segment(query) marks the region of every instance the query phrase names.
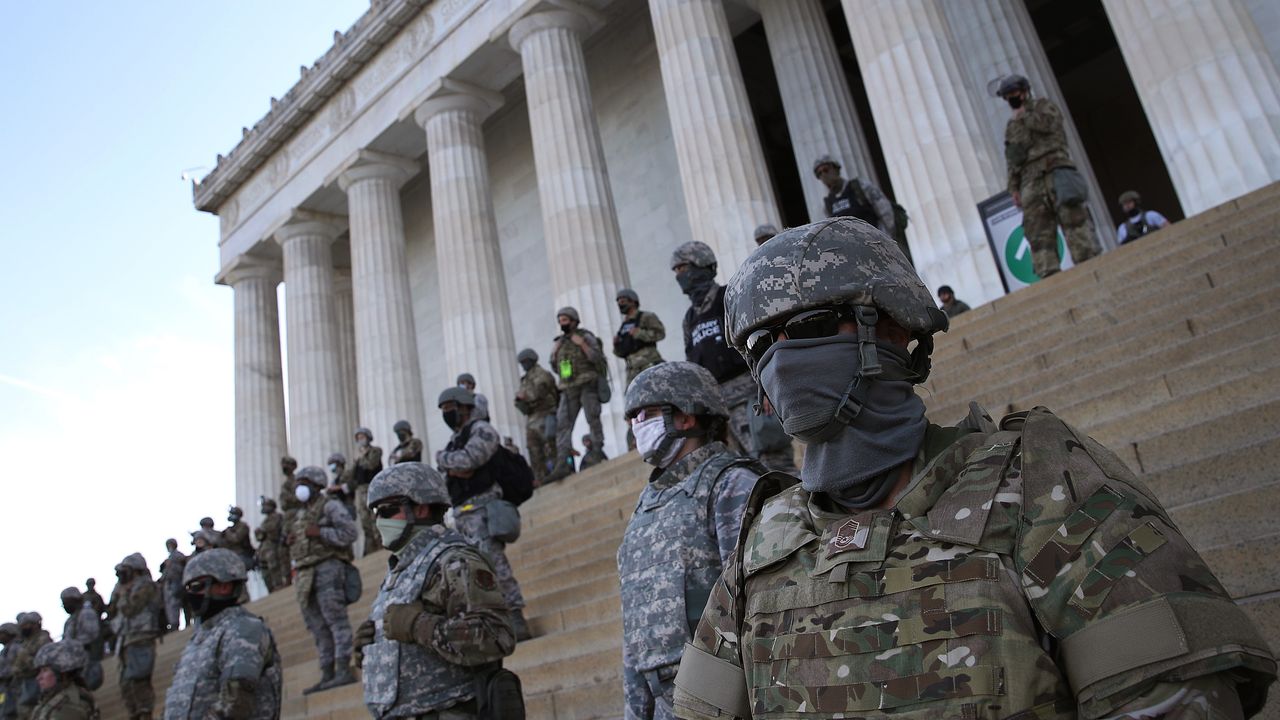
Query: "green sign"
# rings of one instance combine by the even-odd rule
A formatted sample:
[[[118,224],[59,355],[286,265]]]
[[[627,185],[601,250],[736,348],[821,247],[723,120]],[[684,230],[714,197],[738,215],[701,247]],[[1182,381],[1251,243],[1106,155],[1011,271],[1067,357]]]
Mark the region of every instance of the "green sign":
[[[1033,269],[1032,251],[1029,242],[1025,237],[1022,225],[1018,225],[1010,234],[1005,243],[1004,251],[1005,261],[1010,272],[1020,281],[1027,284],[1032,284],[1041,279]],[[1060,230],[1057,234],[1057,247],[1059,259],[1065,255],[1065,240]]]

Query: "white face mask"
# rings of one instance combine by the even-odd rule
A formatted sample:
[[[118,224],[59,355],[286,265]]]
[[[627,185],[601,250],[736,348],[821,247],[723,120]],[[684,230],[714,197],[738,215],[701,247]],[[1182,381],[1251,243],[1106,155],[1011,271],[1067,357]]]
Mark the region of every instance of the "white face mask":
[[[312,493],[311,489],[309,485],[302,484],[297,486],[295,489],[295,497],[301,502],[305,503],[310,500]]]
[[[676,438],[669,442],[664,453],[662,448],[666,435],[665,417],[660,416],[633,423],[632,430],[636,440],[637,449],[641,454],[644,461],[659,468],[665,468],[672,463],[683,447],[686,438]]]
[[[329,464],[328,468],[330,472],[336,475],[338,471],[338,467],[337,464],[331,464],[333,463]]]

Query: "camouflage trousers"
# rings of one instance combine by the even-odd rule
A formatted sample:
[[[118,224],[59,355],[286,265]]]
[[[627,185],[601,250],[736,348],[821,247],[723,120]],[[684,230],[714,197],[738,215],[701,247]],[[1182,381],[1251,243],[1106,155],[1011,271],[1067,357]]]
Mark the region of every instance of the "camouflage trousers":
[[[270,593],[289,585],[290,577],[290,568],[289,557],[284,547],[277,543],[264,543],[259,547],[258,556],[258,562],[264,581]]]
[[[119,652],[118,675],[118,682],[128,718],[144,717],[150,719],[154,708],[155,695],[151,680],[156,655],[153,641],[144,641],[121,648]]]
[[[580,411],[585,413],[594,447],[602,448],[604,443],[603,430],[600,418],[601,405],[595,380],[577,386],[562,389],[557,414],[557,431],[556,443],[557,463],[567,463],[571,456],[574,425]]]
[[[1060,263],[1057,247],[1057,227],[1061,227],[1073,261],[1078,264],[1099,254],[1100,248],[1085,204],[1058,205],[1050,171],[1033,175],[1024,180],[1020,192],[1023,215],[1023,231],[1032,251],[1033,269],[1039,277],[1044,278],[1059,271]]]
[[[675,687],[674,682],[678,664],[647,671],[629,670],[623,671],[630,674],[624,681],[624,720],[674,720],[673,700]]]
[[[526,416],[526,445],[529,455],[530,464],[537,481],[541,482],[548,473],[547,463],[556,457],[555,446],[556,438],[548,436],[547,429],[547,422],[552,414],[548,412],[541,412]]]
[[[730,448],[740,454],[746,455],[750,454],[752,447],[750,428],[750,416],[757,393],[757,385],[748,371],[743,373],[720,384],[721,393],[730,413],[728,424]]]
[[[366,556],[374,552],[382,549],[381,537],[376,528],[374,513],[367,507],[368,484],[358,485],[355,491],[355,503],[364,540],[362,556]]]
[[[505,544],[492,537],[489,528],[485,504],[492,500],[501,498],[501,490],[496,486],[473,497],[461,506],[454,508],[456,529],[466,539],[468,543],[485,554],[493,566],[499,587],[510,610],[516,610],[525,607],[525,601],[510,564],[505,554]]]
[[[336,662],[340,667],[349,663],[352,652],[353,635],[348,616],[345,598],[345,563],[335,558],[329,558],[312,567],[301,570],[295,584],[299,589],[299,600],[305,625],[313,636],[319,656],[320,668],[325,669]],[[303,573],[312,574],[308,581],[302,578]],[[302,592],[304,588],[309,590],[304,597]]]

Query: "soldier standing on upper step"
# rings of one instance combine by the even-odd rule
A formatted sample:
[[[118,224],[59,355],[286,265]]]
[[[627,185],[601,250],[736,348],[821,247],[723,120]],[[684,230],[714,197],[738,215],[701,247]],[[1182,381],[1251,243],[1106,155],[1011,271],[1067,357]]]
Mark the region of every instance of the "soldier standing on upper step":
[[[129,718],[151,720],[155,697],[152,681],[156,652],[155,643],[162,622],[158,616],[163,610],[163,604],[157,596],[157,590],[143,556],[138,552],[125,557],[116,567],[118,583],[113,592],[110,612],[117,627],[119,665],[118,685]]]
[[[19,633],[16,648],[12,652],[10,669],[12,676],[9,690],[17,696],[11,708],[19,720],[28,719],[38,699],[39,693],[36,677],[38,668],[34,663],[36,654],[40,649],[52,641],[50,634],[42,628],[42,616],[37,612],[18,613],[17,622]]]
[[[368,512],[365,500],[369,483],[383,467],[382,460],[382,448],[372,445],[373,435],[371,430],[365,427],[359,427],[353,432],[357,448],[352,477],[355,487],[354,491],[355,495],[354,500],[364,540],[362,556],[366,556],[382,548],[375,529],[372,515]]]
[[[748,496],[764,468],[748,457],[737,456],[723,444],[729,415],[715,378],[705,368],[690,362],[667,362],[642,371],[628,387],[624,406],[643,459],[655,468],[638,501],[617,554],[624,630],[623,671],[625,717],[629,720],[664,720],[672,717],[673,684],[680,657],[713,584],[734,550]]]
[[[830,717],[1238,718],[1260,710],[1277,669],[1270,651],[1246,613],[1236,605],[1149,491],[1113,453],[1042,408],[1008,416],[998,428],[977,404],[958,427],[930,425],[914,386],[928,377],[934,335],[949,324],[893,239],[865,224],[839,218],[787,230],[755,251],[730,282],[725,306],[729,340],[746,358],[789,433],[808,444],[799,486],[776,474],[761,479],[747,506],[738,552],[717,581],[676,679],[676,715],[681,718],[792,717],[808,712]]]
[[[465,538],[442,525],[451,500],[441,473],[421,463],[411,462],[388,467],[373,480],[368,493],[369,509],[376,513],[378,530],[391,554],[388,573],[374,602],[370,619],[361,624],[355,636],[356,660],[362,666],[365,703],[375,718],[473,718],[483,711],[485,717],[524,717],[518,684],[511,686],[512,675],[501,670],[501,660],[515,649],[514,633],[493,567],[483,553],[472,547]],[[496,695],[517,705],[487,706],[488,699]]]
[[[527,348],[518,352],[517,361],[524,371],[515,401],[516,408],[526,416],[526,445],[529,455],[529,460],[535,476],[535,484],[540,485],[549,471],[548,463],[556,458],[556,414],[559,402],[559,393],[554,375],[538,364],[538,355],[534,350]]]

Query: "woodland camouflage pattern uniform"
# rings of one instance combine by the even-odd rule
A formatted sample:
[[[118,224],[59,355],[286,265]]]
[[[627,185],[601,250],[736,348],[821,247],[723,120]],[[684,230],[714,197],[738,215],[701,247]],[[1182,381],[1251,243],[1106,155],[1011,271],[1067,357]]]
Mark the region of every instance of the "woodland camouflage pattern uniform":
[[[243,521],[243,509],[234,506],[229,509],[228,521],[230,525],[221,531],[221,547],[229,549],[236,553],[247,567],[251,566],[255,557],[255,551],[250,540],[251,532],[250,526]]]
[[[19,613],[17,620],[19,638],[15,642],[10,669],[12,673],[11,690],[14,694],[16,715],[19,719],[29,718],[38,696],[36,677],[38,668],[35,664],[36,653],[43,647],[52,641],[50,634],[41,627],[42,618],[38,612]]]
[[[284,544],[285,534],[284,518],[277,510],[275,501],[264,497],[261,507],[263,516],[260,526],[253,531],[259,542],[256,558],[269,592],[273,592],[288,585],[290,581],[290,564],[288,551]]]
[[[554,432],[549,432],[548,420],[555,415],[559,402],[559,392],[556,386],[556,379],[549,371],[537,364],[538,357],[536,352],[530,349],[524,349],[517,356],[518,363],[532,362],[531,366],[521,377],[516,407],[526,418],[526,445],[528,449],[530,464],[539,483],[548,474],[547,461],[555,458],[556,437]]]
[[[593,333],[578,326],[581,317],[575,308],[565,307],[557,311],[557,316],[568,316],[574,321],[575,327],[569,334],[558,336],[554,341],[550,361],[552,371],[558,379],[560,394],[557,412],[557,431],[556,444],[557,474],[567,472],[573,449],[572,442],[574,425],[580,411],[585,415],[594,445],[598,449],[604,446],[603,428],[600,419],[601,405],[598,392],[599,367],[603,360],[601,343]],[[587,352],[570,340],[570,336],[580,337],[588,348]]]
[[[1042,408],[1010,416],[997,428],[977,406],[959,427],[929,426],[906,487],[891,508],[850,511],[777,475],[762,478],[749,504],[738,554],[717,582],[677,679],[676,710],[680,718],[833,716],[925,718],[1229,718],[1259,710],[1276,665],[1254,625],[1228,595],[1148,490],[1114,454]],[[783,321],[795,312],[845,301],[872,304],[920,339],[936,328],[931,298],[890,239],[861,222],[827,221],[787,231],[751,255],[731,284],[728,315],[733,343],[741,350],[750,331]]]
[[[178,630],[182,614],[184,597],[182,585],[182,574],[188,559],[177,547],[177,541],[172,539],[166,543],[167,548],[171,541],[173,546],[170,550],[166,559],[160,565],[160,581],[165,611],[165,622],[172,632]]]
[[[296,484],[295,472],[297,467],[297,461],[289,456],[283,456],[281,460],[282,471],[286,477],[282,483],[279,495],[279,508],[283,515],[284,526],[287,528],[291,526],[294,515],[303,504],[295,496]]]
[[[620,331],[614,342],[613,353],[626,361],[626,386],[630,385],[638,374],[644,370],[664,361],[656,345],[665,338],[665,327],[656,314],[639,309],[639,296],[634,290],[625,289],[618,291],[618,299],[629,299],[635,306],[634,317],[624,317],[623,329],[634,323],[635,334],[628,333],[625,339]],[[624,341],[620,346],[619,340]]]
[[[49,690],[41,691],[39,700],[32,713],[32,720],[90,720],[98,715],[92,693],[82,685],[82,675],[89,659],[81,643],[66,640],[47,644],[38,651],[34,661],[37,668],[49,667],[58,677],[56,685]]]
[[[364,540],[363,557],[382,548],[380,538],[374,525],[374,518],[367,508],[366,500],[369,482],[383,469],[382,456],[382,448],[372,445],[373,434],[367,427],[356,428],[354,435],[366,435],[369,443],[366,447],[357,445],[356,457],[351,472],[355,487],[354,501]]]
[[[115,619],[118,624],[119,685],[129,718],[151,718],[155,698],[151,680],[155,659],[155,643],[158,632],[156,585],[152,580],[144,558],[140,553],[134,553],[123,559],[119,565],[129,571],[129,579],[117,585],[113,592]]]

